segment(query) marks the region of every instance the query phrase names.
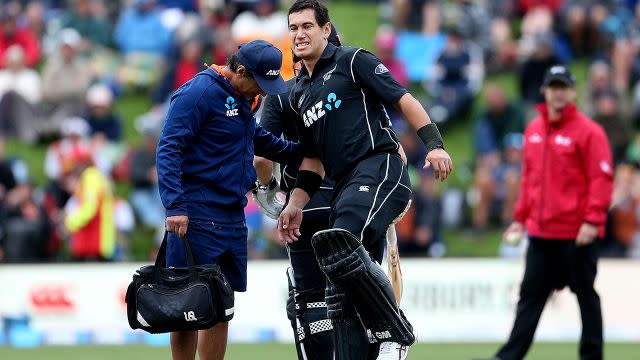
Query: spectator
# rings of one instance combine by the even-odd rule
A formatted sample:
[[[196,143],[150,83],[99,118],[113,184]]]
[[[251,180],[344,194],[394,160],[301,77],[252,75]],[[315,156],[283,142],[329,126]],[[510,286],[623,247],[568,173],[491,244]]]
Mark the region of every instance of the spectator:
[[[82,39],[79,47],[80,53],[87,54],[93,49],[97,47],[109,47],[111,40],[111,29],[106,19],[98,16],[93,6],[92,2],[97,0],[72,0],[73,8],[62,21],[62,28],[73,28],[81,35]]]
[[[81,39],[77,31],[70,29],[63,29],[59,35],[59,51],[47,60],[43,73],[43,97],[48,120],[46,125],[49,131],[58,132],[64,119],[82,114],[85,106],[85,95],[93,76],[89,64],[82,58],[78,56],[77,50],[80,45]]]
[[[475,44],[481,48],[483,53],[488,56],[493,52],[493,45],[491,41],[491,26],[492,20],[486,5],[481,4],[476,1],[470,0],[456,0],[458,13],[455,19],[455,26],[460,35],[464,40]]]
[[[533,52],[525,58],[519,72],[519,86],[520,94],[524,103],[529,106],[539,103],[543,101],[541,90],[542,82],[545,73],[548,68],[560,62],[553,52],[553,41],[552,34],[548,33],[538,33],[533,36]]]
[[[547,10],[553,14],[556,14],[560,9],[564,0],[518,0],[521,13],[525,15],[532,11],[535,11],[541,8]]]
[[[441,210],[440,198],[435,191],[436,181],[432,174],[424,174],[420,173],[418,176],[418,180],[417,190],[413,197],[413,204],[412,209],[405,214],[406,220],[412,222],[413,226],[408,227],[412,230],[409,240],[401,241],[398,242],[400,253],[410,256],[424,256],[439,257],[443,256],[445,250],[440,231],[441,227],[441,222],[440,218]],[[398,233],[402,233],[405,219],[403,219],[398,226]]]
[[[65,189],[73,195],[66,207],[66,214],[64,222],[65,227],[70,234],[70,253],[72,258],[77,261],[107,261],[112,259],[116,246],[116,230],[114,222],[114,209],[112,189],[108,179],[96,168],[90,165],[91,161],[89,157],[83,157],[65,180]]]
[[[440,28],[441,13],[438,1],[434,0],[392,0],[393,21],[397,30],[407,30],[411,32],[420,32],[426,35],[434,35],[438,33]]]
[[[503,89],[497,83],[488,83],[485,92],[485,101],[487,107],[476,120],[473,128],[474,150],[478,158],[480,164],[488,162],[492,162],[488,158],[500,157],[503,150],[504,139],[507,134],[514,133],[523,133],[525,124],[524,115],[520,106],[514,101],[509,101],[506,96]]]
[[[587,115],[591,116],[595,116],[595,100],[601,93],[615,91],[613,84],[611,68],[605,61],[597,60],[592,63],[589,67],[588,78],[588,82],[582,94],[580,103]],[[624,106],[621,102],[620,107]]]
[[[157,9],[155,0],[135,0],[133,6],[123,10],[118,20],[114,33],[114,40],[118,48],[126,55],[133,53],[145,53],[152,54],[156,56],[163,56],[168,53],[171,43],[171,34],[168,28],[162,23],[158,9]]]
[[[376,55],[382,62],[400,85],[404,87],[408,86],[408,80],[405,65],[396,58],[394,53],[396,48],[396,41],[397,41],[395,33],[390,29],[386,28],[379,31],[375,38]]]
[[[600,124],[605,131],[612,149],[614,164],[624,160],[628,146],[631,140],[631,130],[622,108],[618,105],[623,101],[611,90],[598,93],[594,99],[595,110],[593,120]]]
[[[61,130],[62,138],[49,146],[46,153],[45,160],[45,174],[49,179],[61,184],[64,178],[72,169],[76,167],[79,160],[92,155],[91,143],[89,137],[90,127],[84,119],[75,117],[64,120]]]
[[[640,206],[638,199],[639,194],[635,193],[640,172],[635,166],[627,164],[621,164],[616,167],[614,182],[614,189],[612,199],[612,204],[610,214],[610,236],[607,236],[601,244],[601,253],[603,256],[616,257],[624,257],[628,249],[632,244],[640,229],[640,223],[638,213]]]
[[[605,25],[606,33],[612,38],[613,44],[610,55],[612,68],[614,87],[619,91],[625,91],[635,84],[640,74],[638,74],[639,62],[637,55],[640,49],[638,42],[640,39],[640,3],[638,3],[631,13],[623,12],[609,17]]]
[[[171,93],[176,90],[182,85],[195,76],[203,67],[202,54],[203,47],[201,42],[196,39],[191,39],[184,43],[180,52],[180,58],[176,60],[175,64],[168,66],[162,79],[152,95],[152,103],[155,105],[161,104],[167,101]]]
[[[517,136],[523,133],[525,124],[524,115],[519,105],[515,102],[508,100],[503,90],[495,83],[488,83],[485,94],[487,107],[476,120],[473,126],[474,150],[477,157],[472,194],[476,194],[473,203],[472,225],[478,230],[486,228],[492,215],[498,212],[498,216],[502,222],[509,222],[518,189],[517,188],[519,175],[517,171],[519,166],[518,151],[519,146]]]
[[[0,210],[6,196],[16,185],[16,180],[13,173],[11,165],[5,157],[5,140],[0,135]]]
[[[160,7],[169,9],[174,8],[180,9],[184,12],[197,12],[200,1],[188,0],[158,0],[158,4]]]
[[[4,239],[0,235],[0,260],[12,263],[37,262],[45,261],[48,257],[47,247],[49,238],[50,225],[45,210],[34,200],[32,183],[26,182],[16,186],[7,196],[3,211]]]
[[[135,213],[144,225],[158,229],[164,229],[165,215],[165,211],[160,198],[158,187],[158,181],[156,167],[156,151],[159,135],[159,128],[153,127],[146,127],[142,130],[144,138],[144,142],[143,146],[136,148],[133,152],[130,164],[130,178],[133,188],[129,198]]]
[[[25,9],[23,17],[21,20],[21,25],[25,28],[29,30],[37,39],[41,39],[45,34],[45,7],[42,1],[30,1],[27,5]]]
[[[40,102],[42,94],[41,81],[37,72],[25,66],[24,50],[15,44],[4,53],[5,60],[7,67],[0,71],[0,128],[4,134],[14,135],[26,142],[32,142],[36,140],[39,127],[36,118],[36,107]]]
[[[283,54],[283,62],[281,68],[281,74],[285,80],[293,77],[293,59],[289,42],[287,25],[288,21],[286,15],[276,7],[276,3],[271,0],[257,0],[251,11],[245,11],[241,13],[235,18],[231,24],[231,35],[236,44],[243,43],[259,39],[264,39],[274,44]]]
[[[449,32],[445,50],[440,56],[437,62],[436,78],[434,86],[430,89],[430,93],[435,95],[430,113],[431,119],[436,123],[441,124],[458,117],[470,110],[473,93],[470,76],[471,72],[471,54],[456,29]]]
[[[8,7],[0,8],[0,67],[4,67],[8,66],[6,53],[14,45],[19,47],[23,50],[24,62],[27,66],[32,68],[36,66],[40,58],[39,39],[29,29],[18,27],[17,22],[17,14],[11,12]]]
[[[164,57],[169,53],[172,39],[172,33],[162,22],[160,13],[157,8],[155,0],[136,0],[132,6],[121,13],[114,33],[114,40],[117,46],[124,56],[124,63],[118,74],[118,80],[122,85],[143,88],[147,88],[156,82],[158,73],[162,66]]]
[[[86,96],[86,102],[88,106],[87,122],[90,128],[90,132],[91,136],[101,133],[105,136],[107,140],[114,142],[120,142],[122,134],[122,121],[119,116],[115,113],[112,107],[113,103],[113,94],[110,88],[103,84],[95,84],[88,89]]]
[[[92,144],[88,136],[90,130],[88,125],[84,119],[75,117],[67,119],[62,123],[61,128],[62,139],[54,142],[48,147],[45,157],[45,174],[49,180],[45,190],[43,205],[55,231],[50,232],[49,249],[51,253],[58,253],[62,246],[63,230],[62,232],[64,218],[63,210],[72,194],[65,186],[65,179],[83,158],[93,156]]]
[[[603,39],[601,33],[602,24],[604,23],[608,16],[614,9],[616,0],[565,0],[560,12],[560,24],[564,25],[563,31],[568,37],[571,43],[572,50],[578,55],[582,55],[595,52],[601,48]]]
[[[523,141],[521,133],[509,133],[504,138],[504,150],[495,163],[484,162],[476,171],[473,190],[477,196],[474,202],[472,220],[474,229],[478,231],[486,230],[490,217],[498,217],[502,225],[507,225],[513,220],[512,216],[519,192]]]

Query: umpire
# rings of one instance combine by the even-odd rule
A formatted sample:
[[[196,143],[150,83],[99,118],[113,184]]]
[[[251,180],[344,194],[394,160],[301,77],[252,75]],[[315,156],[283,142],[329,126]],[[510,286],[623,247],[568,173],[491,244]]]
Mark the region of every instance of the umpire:
[[[572,102],[575,98],[575,80],[568,68],[559,65],[551,67],[546,73],[542,90],[546,102],[538,106],[540,115],[531,122],[525,132],[524,159],[520,193],[514,216],[515,221],[505,232],[505,238],[520,238],[526,229],[530,241],[526,257],[526,267],[521,286],[515,321],[508,341],[498,352],[495,359],[506,360],[523,360],[531,344],[540,317],[547,300],[553,291],[568,285],[577,296],[583,325],[579,351],[581,360],[599,360],[603,358],[603,338],[600,300],[594,286],[597,270],[598,249],[594,241],[604,235],[607,210],[611,201],[613,172],[611,151],[606,135],[601,127],[579,111]]]

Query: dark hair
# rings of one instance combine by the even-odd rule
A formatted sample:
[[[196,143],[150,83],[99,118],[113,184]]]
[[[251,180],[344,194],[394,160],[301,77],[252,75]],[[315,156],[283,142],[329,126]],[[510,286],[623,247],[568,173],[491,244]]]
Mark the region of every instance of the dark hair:
[[[315,19],[318,25],[323,26],[330,21],[328,10],[324,4],[318,0],[296,0],[289,9],[288,14],[289,15],[308,9],[312,9],[315,15]]]
[[[228,58],[226,62],[226,66],[227,66],[235,73],[238,69],[239,66],[242,65],[237,54],[233,54],[228,57]],[[248,70],[245,65],[246,72],[245,70],[245,77],[252,78],[254,78],[253,77],[249,70]]]

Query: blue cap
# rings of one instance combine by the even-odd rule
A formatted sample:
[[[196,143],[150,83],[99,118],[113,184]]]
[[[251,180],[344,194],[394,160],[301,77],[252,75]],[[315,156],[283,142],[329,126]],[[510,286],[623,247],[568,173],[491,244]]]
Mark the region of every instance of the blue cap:
[[[246,68],[262,90],[269,95],[276,95],[286,92],[286,86],[284,81],[280,74],[280,69],[282,65],[282,54],[280,50],[268,42],[261,40],[255,40],[240,45],[237,54],[240,63]]]

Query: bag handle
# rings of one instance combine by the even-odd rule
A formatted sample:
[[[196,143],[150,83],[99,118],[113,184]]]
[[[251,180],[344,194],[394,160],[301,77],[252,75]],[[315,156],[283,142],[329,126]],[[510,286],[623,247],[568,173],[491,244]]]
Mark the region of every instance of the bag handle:
[[[155,261],[154,272],[154,278],[158,279],[159,275],[159,268],[166,268],[166,252],[168,235],[168,231],[165,231],[162,242]],[[190,277],[195,278],[197,277],[197,271],[196,271],[194,258],[190,244],[186,235],[181,239],[178,240],[182,240],[185,251],[186,259],[190,275]]]

